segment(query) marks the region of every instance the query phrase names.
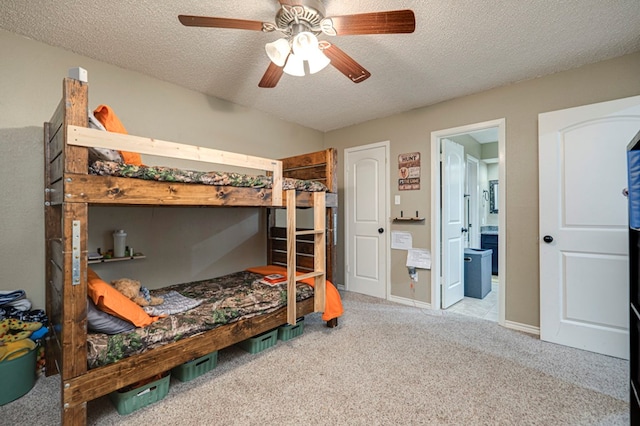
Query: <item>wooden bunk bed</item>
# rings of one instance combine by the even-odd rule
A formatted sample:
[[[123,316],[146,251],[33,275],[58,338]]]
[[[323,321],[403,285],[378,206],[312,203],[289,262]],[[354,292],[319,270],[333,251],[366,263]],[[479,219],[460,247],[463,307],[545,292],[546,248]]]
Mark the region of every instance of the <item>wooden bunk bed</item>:
[[[45,179],[46,309],[52,327],[46,342],[46,374],[61,374],[61,418],[64,425],[86,425],[87,402],[131,384],[162,373],[185,362],[229,346],[287,323],[295,323],[297,317],[324,310],[324,279],[332,280],[335,269],[335,216],[337,204],[336,152],[332,149],[281,160],[270,160],[143,138],[88,129],[88,84],[67,77],[63,82],[63,96],[51,120],[44,125]],[[234,322],[90,370],[87,365],[87,328],[88,214],[90,205],[219,206],[253,206],[269,208],[287,208],[287,228],[275,226],[274,214],[268,214],[268,263],[286,265],[288,274],[288,306],[274,312]],[[131,150],[132,144],[139,153],[208,161],[266,170],[273,176],[273,189],[210,186],[184,183],[149,181],[129,178],[92,175],[88,173],[88,146],[98,146],[104,148]],[[322,180],[329,192],[307,193],[281,189],[283,177]],[[296,229],[295,215],[291,212],[297,207],[314,207],[314,230]],[[311,277],[316,283],[313,298],[296,301],[296,282]],[[329,327],[337,326],[337,317],[326,322]]]

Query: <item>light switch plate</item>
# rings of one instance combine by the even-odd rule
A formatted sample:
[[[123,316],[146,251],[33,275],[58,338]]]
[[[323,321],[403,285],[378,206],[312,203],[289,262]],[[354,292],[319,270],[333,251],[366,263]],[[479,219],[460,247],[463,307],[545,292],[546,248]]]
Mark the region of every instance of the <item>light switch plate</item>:
[[[395,195],[395,205],[400,205],[400,195]]]

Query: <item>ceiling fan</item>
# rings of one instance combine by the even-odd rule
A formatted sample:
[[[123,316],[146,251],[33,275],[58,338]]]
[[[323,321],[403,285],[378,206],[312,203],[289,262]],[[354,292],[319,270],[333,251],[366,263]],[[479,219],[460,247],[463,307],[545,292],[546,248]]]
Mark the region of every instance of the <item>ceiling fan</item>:
[[[351,57],[335,45],[325,40],[318,40],[317,36],[322,34],[331,36],[354,35],[411,33],[415,31],[415,16],[412,10],[398,10],[327,17],[321,0],[279,0],[280,7],[275,16],[275,23],[239,19],[186,15],[178,15],[179,20],[184,26],[223,28],[269,32],[280,31],[285,37],[266,44],[265,48],[267,55],[271,61],[258,86],[269,89],[275,87],[284,73],[296,76],[303,76],[308,72],[312,74],[326,67],[329,63],[355,83],[365,81],[371,74]]]

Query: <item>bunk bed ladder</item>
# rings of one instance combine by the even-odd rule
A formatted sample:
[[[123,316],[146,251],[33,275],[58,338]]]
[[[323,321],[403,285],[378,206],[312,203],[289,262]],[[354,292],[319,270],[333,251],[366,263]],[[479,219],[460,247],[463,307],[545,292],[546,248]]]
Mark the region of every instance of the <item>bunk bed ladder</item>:
[[[296,309],[296,282],[309,278],[314,278],[314,312],[323,312],[325,308],[326,271],[325,254],[326,246],[325,223],[325,200],[326,194],[322,192],[313,192],[314,229],[298,231],[296,227],[296,190],[286,190],[287,227],[287,322],[294,326],[297,320]],[[301,235],[310,235],[314,235],[314,271],[297,276],[296,255],[296,236]]]

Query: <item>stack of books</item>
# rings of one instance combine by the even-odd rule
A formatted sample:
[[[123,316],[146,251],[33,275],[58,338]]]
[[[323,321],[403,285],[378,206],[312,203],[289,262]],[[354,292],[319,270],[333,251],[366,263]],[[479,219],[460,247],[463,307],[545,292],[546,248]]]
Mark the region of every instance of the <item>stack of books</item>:
[[[276,285],[281,283],[286,282],[286,276],[281,274],[271,274],[263,277],[260,281],[261,282],[268,285]]]

